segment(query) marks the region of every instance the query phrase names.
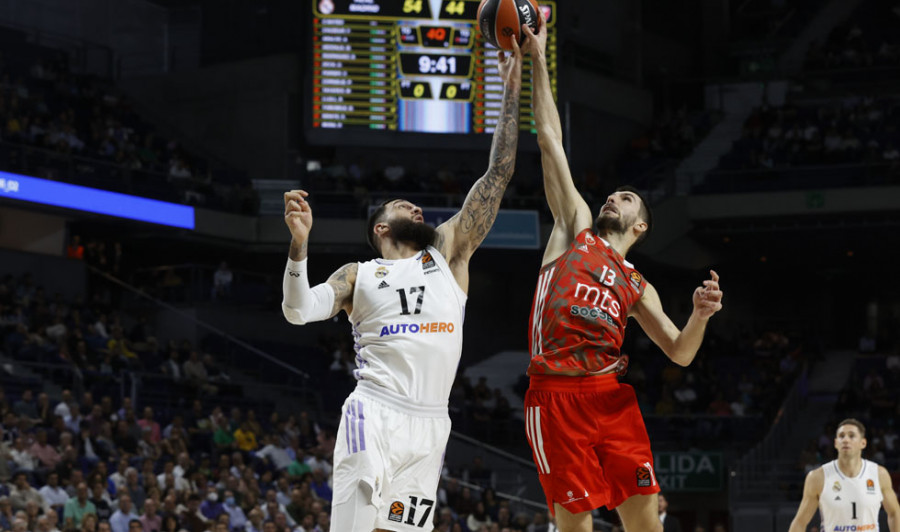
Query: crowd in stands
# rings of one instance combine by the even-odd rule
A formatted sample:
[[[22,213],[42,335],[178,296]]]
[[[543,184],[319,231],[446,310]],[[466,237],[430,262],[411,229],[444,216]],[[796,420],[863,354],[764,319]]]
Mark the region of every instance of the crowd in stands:
[[[313,192],[318,212],[326,215],[367,216],[372,199],[387,199],[400,195],[433,207],[458,207],[473,184],[485,170],[473,155],[460,157],[452,162],[381,160],[371,157],[331,158],[307,162],[303,183]],[[604,199],[610,185],[633,183],[640,188],[651,184],[640,180],[652,173],[672,169],[673,165],[688,155],[718,120],[717,113],[690,111],[683,107],[673,111],[667,111],[657,118],[652,127],[632,140],[617,162],[607,169],[587,168],[582,171],[574,170],[573,179],[590,206]],[[502,208],[527,208],[549,213],[543,194],[540,158],[535,154],[521,152],[515,176],[509,184]]]
[[[0,530],[47,532],[75,530],[125,532],[175,531],[258,532],[327,532],[331,498],[331,467],[335,430],[308,414],[259,416],[254,409],[225,408],[222,388],[228,384],[227,371],[188,342],[158,342],[143,320],[125,328],[125,317],[108,303],[93,298],[68,301],[60,295],[48,296],[30,274],[0,278],[0,355],[19,364],[42,363],[71,367],[80,377],[72,381],[76,386],[52,398],[53,386],[39,390],[40,381],[24,379],[15,364],[0,369],[0,513]],[[434,516],[436,530],[470,532],[548,532],[548,513],[514,514],[507,500],[494,499],[477,467],[465,475],[474,488],[449,478],[443,482]],[[149,405],[149,396],[122,394],[119,381],[135,371],[160,373],[182,384],[178,395],[183,397],[180,409]]]
[[[834,437],[839,421],[852,417],[859,420],[865,425],[868,443],[863,457],[885,466],[889,471],[900,471],[900,457],[897,452],[900,448],[900,400],[896,392],[900,385],[900,347],[894,346],[879,352],[875,351],[873,342],[864,337],[860,345],[860,354],[853,371],[838,400],[831,420],[816,439],[810,442],[800,459],[801,466],[807,470],[830,460],[835,456]]]
[[[483,152],[456,157],[453,161],[437,162],[433,160],[416,161],[386,160],[360,156],[345,160],[330,158],[308,162],[302,181],[305,187],[312,192],[319,213],[328,216],[343,216],[366,217],[371,203],[380,199],[389,199],[399,196],[433,207],[459,207],[471,187],[486,171],[488,161]],[[522,152],[515,176],[507,188],[503,208],[544,208],[539,164],[521,163],[528,160],[529,155]]]
[[[711,112],[689,111],[685,106],[675,111],[667,111],[655,119],[652,128],[632,140],[619,162],[617,168],[623,182],[629,182],[661,166],[671,166],[678,163],[690,154],[698,142],[704,138],[720,118],[718,113]]]
[[[831,30],[824,42],[813,41],[808,48],[804,66],[805,70],[850,69],[864,69],[872,67],[897,67],[900,60],[900,41],[896,34],[896,28],[900,18],[900,9],[893,0],[869,0],[860,4],[843,24],[837,26]]]
[[[127,99],[118,94],[101,79],[90,76],[78,76],[70,73],[64,56],[56,56],[53,62],[38,57],[26,70],[24,65],[0,63],[0,87],[4,116],[3,138],[66,154],[81,155],[115,163],[131,169],[169,175],[173,178],[189,179],[194,176],[185,153],[176,141],[157,139],[149,126],[145,124],[130,106]]]
[[[874,42],[857,23],[849,26],[838,26],[831,31],[824,43],[812,42],[807,52],[804,67],[808,70],[818,70],[844,68],[861,68],[877,66],[896,67],[900,58],[900,43],[895,39],[884,39]]]
[[[189,204],[202,205],[249,213],[256,213],[258,200],[249,184],[239,185],[235,174],[216,172],[216,180],[206,160],[191,155],[177,140],[162,138],[134,109],[129,99],[101,77],[73,73],[64,54],[22,43],[19,48],[9,46],[0,51],[0,146],[6,159],[2,169],[48,179],[61,180]]]
[[[801,106],[789,104],[780,107],[764,106],[754,110],[745,123],[743,137],[734,143],[733,150],[721,158],[718,170],[756,170],[765,172],[823,165],[869,165],[873,176],[877,176],[884,181],[896,180],[900,174],[900,100],[889,98],[857,97],[850,96],[840,100],[812,106]],[[858,169],[852,172],[854,177],[862,177]],[[819,172],[817,177],[825,177]]]

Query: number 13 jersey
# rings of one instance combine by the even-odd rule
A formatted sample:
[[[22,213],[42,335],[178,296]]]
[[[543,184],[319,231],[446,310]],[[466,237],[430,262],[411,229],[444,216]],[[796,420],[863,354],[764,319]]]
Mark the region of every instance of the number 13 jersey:
[[[530,322],[531,361],[528,370],[529,375],[542,374],[576,376],[598,375],[623,371],[627,364],[620,353],[630,308],[642,297],[646,284],[640,273],[605,240],[593,234],[589,228],[577,235],[566,251],[554,261],[542,267],[534,297]]]
[[[446,405],[461,355],[464,311],[467,297],[456,281],[444,257],[434,248],[430,246],[409,259],[393,260],[377,259],[359,264],[354,290],[352,311],[349,316],[354,336],[357,368],[354,372],[355,379],[374,383],[412,403],[431,406]]]

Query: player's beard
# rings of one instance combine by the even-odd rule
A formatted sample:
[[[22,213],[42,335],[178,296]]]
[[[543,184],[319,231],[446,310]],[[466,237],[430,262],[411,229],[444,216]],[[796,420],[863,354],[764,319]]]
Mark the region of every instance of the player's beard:
[[[395,219],[387,222],[392,239],[396,242],[411,242],[417,250],[422,250],[434,243],[436,235],[436,231],[434,227],[423,222],[417,222],[407,219]]]
[[[594,221],[594,231],[596,235],[601,236],[612,234],[624,235],[633,224],[634,220],[626,221],[621,215],[616,217],[605,217],[602,212]]]

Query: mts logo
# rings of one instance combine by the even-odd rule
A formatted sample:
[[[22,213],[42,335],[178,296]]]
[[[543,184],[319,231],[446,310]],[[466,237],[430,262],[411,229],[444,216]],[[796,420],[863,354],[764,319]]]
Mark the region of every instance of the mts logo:
[[[605,312],[614,317],[618,318],[621,314],[621,305],[613,296],[608,288],[601,289],[600,287],[588,285],[583,283],[578,283],[576,287],[574,296],[576,299],[580,297],[585,301]]]

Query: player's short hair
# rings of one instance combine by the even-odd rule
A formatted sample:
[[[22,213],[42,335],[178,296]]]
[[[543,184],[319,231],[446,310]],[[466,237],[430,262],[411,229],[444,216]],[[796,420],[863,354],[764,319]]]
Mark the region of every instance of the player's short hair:
[[[375,240],[374,229],[375,225],[383,221],[388,205],[393,202],[397,201],[401,198],[395,198],[382,202],[379,206],[370,216],[367,223],[367,233],[366,237],[368,243],[373,250],[379,253],[381,252]]]
[[[629,185],[625,185],[617,188],[614,192],[629,192],[638,196],[641,201],[641,207],[639,211],[639,215],[643,221],[647,224],[647,230],[639,236],[635,242],[635,246],[645,240],[649,235],[653,227],[652,212],[646,199],[635,187]]]
[[[866,430],[862,422],[854,418],[847,418],[840,422],[837,426],[838,430],[842,426],[847,425],[851,425],[856,427],[859,431],[862,438],[865,438]]]

